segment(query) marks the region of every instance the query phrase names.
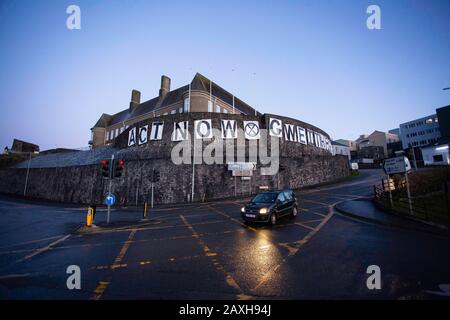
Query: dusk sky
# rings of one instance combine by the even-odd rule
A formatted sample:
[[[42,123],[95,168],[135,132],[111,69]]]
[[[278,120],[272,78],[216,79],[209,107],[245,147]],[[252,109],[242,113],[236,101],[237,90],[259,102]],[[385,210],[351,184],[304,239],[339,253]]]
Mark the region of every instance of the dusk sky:
[[[58,147],[87,147],[91,129],[102,113],[112,114],[128,108],[132,88],[140,90],[144,101],[157,96],[162,73],[170,77],[173,89],[188,83],[198,71],[263,113],[274,113],[302,120],[317,126],[331,135],[332,139],[355,139],[361,134],[378,130],[387,131],[406,121],[434,113],[436,108],[450,104],[450,90],[443,91],[443,87],[450,87],[450,1],[377,1],[123,1],[25,1],[0,1],[0,138],[1,148],[11,145],[13,137],[38,144],[41,150]],[[70,30],[66,28],[67,8],[71,3],[81,7],[81,30]],[[381,7],[381,30],[369,30],[366,26],[367,8],[371,3]]]

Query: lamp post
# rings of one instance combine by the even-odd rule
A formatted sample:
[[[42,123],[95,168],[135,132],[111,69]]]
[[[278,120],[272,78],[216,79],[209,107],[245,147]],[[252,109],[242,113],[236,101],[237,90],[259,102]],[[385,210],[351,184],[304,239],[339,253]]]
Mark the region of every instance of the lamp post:
[[[26,196],[26,194],[28,182],[30,168],[31,158],[31,152],[29,152],[29,156],[27,169],[26,178],[25,182],[24,191],[23,195]]]

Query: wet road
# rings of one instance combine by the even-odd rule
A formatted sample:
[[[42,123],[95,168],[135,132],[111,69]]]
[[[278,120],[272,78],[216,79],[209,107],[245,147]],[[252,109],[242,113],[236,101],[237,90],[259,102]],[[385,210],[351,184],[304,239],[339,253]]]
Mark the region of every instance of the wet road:
[[[296,192],[301,210],[296,219],[283,217],[275,227],[242,224],[239,210],[244,201],[228,201],[191,205],[180,205],[155,209],[148,221],[140,222],[141,212],[130,210],[116,210],[112,212],[110,228],[104,226],[106,211],[98,211],[96,222],[100,227],[87,231],[80,227],[85,219],[86,209],[31,203],[0,196],[0,298],[5,299],[319,299],[438,298],[427,292],[439,290],[437,285],[450,283],[450,239],[442,237],[367,223],[345,217],[334,211],[333,206],[338,202],[370,196],[373,184],[381,178],[381,171],[367,170],[358,177],[344,183]],[[366,268],[370,265],[377,265],[381,268],[382,290],[368,290]],[[66,269],[70,265],[78,265],[81,271],[81,290],[68,290]]]

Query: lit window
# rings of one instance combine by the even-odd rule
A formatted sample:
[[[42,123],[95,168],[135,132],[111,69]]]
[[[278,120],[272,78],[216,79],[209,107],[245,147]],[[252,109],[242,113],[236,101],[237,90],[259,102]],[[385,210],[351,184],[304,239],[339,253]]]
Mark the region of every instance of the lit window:
[[[183,113],[183,107],[180,107],[179,109],[179,113]]]
[[[119,128],[116,128],[115,133],[116,138],[119,134]]]
[[[216,104],[215,112],[216,111],[218,113],[222,112],[221,111],[221,110],[220,106]]]
[[[189,98],[185,98],[184,101],[184,112],[188,112],[190,111],[190,107]]]
[[[208,112],[213,112],[213,106],[212,101],[208,101]]]
[[[175,108],[174,110],[173,110],[169,113],[174,114],[176,113],[176,112]]]
[[[164,116],[169,114],[167,113],[169,112],[167,112],[163,113]]]
[[[223,111],[225,114],[228,113],[228,110],[224,108]]]
[[[433,119],[431,118],[430,118],[426,120],[426,124],[432,124],[433,123]]]
[[[120,128],[120,133],[122,133],[123,132],[125,128],[123,127]]]
[[[113,129],[110,133],[110,140],[114,139],[114,133],[115,133]]]

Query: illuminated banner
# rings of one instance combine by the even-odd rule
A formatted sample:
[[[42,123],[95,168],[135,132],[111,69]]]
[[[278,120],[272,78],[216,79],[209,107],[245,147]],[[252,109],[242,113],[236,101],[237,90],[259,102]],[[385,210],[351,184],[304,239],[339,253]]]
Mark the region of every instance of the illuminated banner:
[[[164,126],[164,122],[153,122],[152,125],[150,137],[150,140],[161,140]]]
[[[212,128],[211,119],[203,119],[201,120],[197,120],[194,122],[194,126],[195,138],[197,139],[212,138]]]
[[[221,135],[222,139],[236,139],[237,137],[237,122],[234,120],[221,120]]]
[[[243,121],[244,129],[244,134],[246,139],[251,140],[260,139],[260,132],[259,125],[258,121]]]
[[[276,118],[269,118],[268,129],[270,136],[280,138],[284,137],[284,141],[313,146],[332,152],[332,145],[330,140],[324,135],[313,130],[304,128],[295,124],[285,123],[281,120]],[[128,134],[128,146],[141,145],[145,144],[150,140],[162,140],[164,126],[164,122],[160,121],[154,121],[151,126],[151,130],[149,130],[149,125],[131,128]],[[194,120],[194,135],[195,139],[208,139],[213,138],[212,119]],[[221,119],[220,123],[221,139],[238,139],[237,120],[225,119]],[[171,136],[171,141],[183,141],[189,139],[189,121],[183,121],[181,122],[175,122]],[[242,121],[244,135],[247,140],[255,140],[260,139],[260,125],[258,121],[253,120],[249,121]]]
[[[175,122],[174,125],[174,129],[172,135],[172,141],[180,141],[187,140],[188,138],[188,126],[189,122],[188,121],[185,121],[181,122]]]

